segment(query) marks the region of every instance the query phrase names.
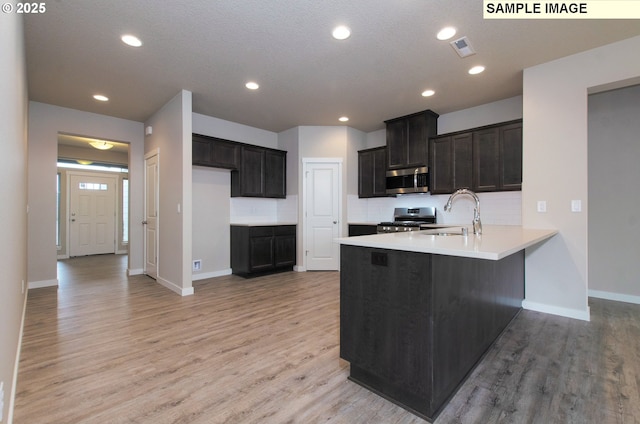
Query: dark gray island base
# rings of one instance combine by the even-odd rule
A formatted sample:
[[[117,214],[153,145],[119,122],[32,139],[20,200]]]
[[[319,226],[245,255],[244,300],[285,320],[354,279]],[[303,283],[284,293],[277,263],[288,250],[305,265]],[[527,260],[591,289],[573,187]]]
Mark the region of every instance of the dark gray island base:
[[[355,246],[342,244],[341,249],[340,316],[340,356],[351,363],[349,379],[396,403],[422,418],[432,421],[492,344],[520,310],[524,296],[524,249],[499,260],[491,260]]]

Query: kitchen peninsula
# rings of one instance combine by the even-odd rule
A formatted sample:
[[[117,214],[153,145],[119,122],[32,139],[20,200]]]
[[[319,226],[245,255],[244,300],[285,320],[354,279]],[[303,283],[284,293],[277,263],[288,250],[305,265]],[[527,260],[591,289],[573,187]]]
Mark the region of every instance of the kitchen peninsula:
[[[487,225],[482,235],[473,234],[471,228],[466,228],[464,236],[461,227],[444,228],[422,231],[382,234],[337,239],[341,246],[340,317],[340,356],[350,362],[350,379],[428,420],[433,420],[483,355],[521,309],[524,292],[524,250],[557,234],[552,230],[524,229],[518,226],[495,226]]]

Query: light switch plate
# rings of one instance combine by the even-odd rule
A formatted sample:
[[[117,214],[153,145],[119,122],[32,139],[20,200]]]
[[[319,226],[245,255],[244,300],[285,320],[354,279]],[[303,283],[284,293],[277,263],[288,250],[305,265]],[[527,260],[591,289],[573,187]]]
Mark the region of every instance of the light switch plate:
[[[571,203],[571,211],[574,212],[581,212],[582,208],[581,207],[581,200],[572,200]]]
[[[541,200],[537,202],[537,211],[541,213],[543,213],[547,211],[547,206],[546,201],[542,200]]]

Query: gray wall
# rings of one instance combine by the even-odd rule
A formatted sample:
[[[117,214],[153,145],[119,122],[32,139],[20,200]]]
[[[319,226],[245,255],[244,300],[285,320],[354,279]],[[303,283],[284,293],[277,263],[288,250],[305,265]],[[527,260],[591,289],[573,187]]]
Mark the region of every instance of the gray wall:
[[[1,14],[0,19],[0,107],[0,137],[3,153],[0,157],[0,213],[3,241],[0,245],[0,267],[2,274],[0,281],[0,380],[3,384],[4,395],[2,399],[4,406],[0,422],[11,422],[17,372],[17,367],[22,318],[26,300],[26,292],[23,288],[27,278],[27,195],[27,144],[26,140],[27,118],[27,92],[22,17],[16,14]]]
[[[589,246],[589,294],[601,297],[640,301],[640,273],[637,268],[640,257],[640,193],[638,186],[640,179],[640,85],[610,91],[589,96],[588,134],[589,222],[588,228]]]

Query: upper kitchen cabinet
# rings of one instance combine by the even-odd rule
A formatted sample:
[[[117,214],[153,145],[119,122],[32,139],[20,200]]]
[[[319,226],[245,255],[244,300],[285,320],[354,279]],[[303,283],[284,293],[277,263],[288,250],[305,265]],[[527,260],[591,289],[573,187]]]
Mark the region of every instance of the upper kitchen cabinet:
[[[522,121],[518,120],[434,137],[430,141],[430,190],[432,194],[449,194],[460,188],[467,188],[479,192],[521,190],[522,176]]]
[[[399,169],[413,167],[427,166],[429,153],[428,142],[430,137],[437,135],[437,119],[439,115],[430,110],[426,110],[421,112],[385,121],[386,127],[387,153],[387,165],[388,169]]]
[[[458,188],[473,186],[473,175],[472,171],[473,163],[473,141],[472,133],[469,132],[433,138],[430,142],[430,192],[433,194],[449,194],[454,192]]]
[[[197,165],[229,169],[237,169],[239,164],[240,150],[240,144],[230,141],[213,137],[196,134],[192,134],[192,164]]]
[[[386,189],[386,171],[387,151],[386,147],[378,147],[375,148],[358,151],[358,197],[363,198],[382,197],[387,196]]]
[[[240,152],[240,164],[237,170],[232,171],[231,176],[231,197],[255,197],[286,198],[286,151],[277,150],[248,145],[242,145]]]

